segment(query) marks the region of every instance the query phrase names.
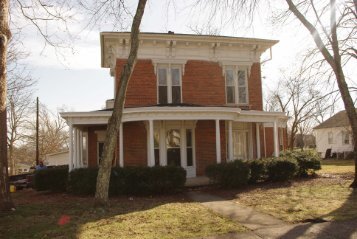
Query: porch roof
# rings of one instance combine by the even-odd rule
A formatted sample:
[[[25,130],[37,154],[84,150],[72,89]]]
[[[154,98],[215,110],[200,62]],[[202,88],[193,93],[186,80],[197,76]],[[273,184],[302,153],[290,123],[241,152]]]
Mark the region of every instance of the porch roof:
[[[220,107],[212,106],[208,107],[188,106],[175,107],[173,106],[152,106],[148,107],[125,108],[123,114],[122,122],[153,120],[228,120],[240,122],[253,122],[268,123],[276,121],[284,125],[288,118],[283,112],[268,112],[252,110],[245,110],[235,107]],[[113,110],[100,110],[102,111],[78,112],[63,112],[59,114],[71,125],[100,125],[107,124]]]

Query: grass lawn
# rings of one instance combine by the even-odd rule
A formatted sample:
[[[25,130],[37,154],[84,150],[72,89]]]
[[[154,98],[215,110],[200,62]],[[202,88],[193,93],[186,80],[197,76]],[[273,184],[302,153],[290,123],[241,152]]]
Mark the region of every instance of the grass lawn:
[[[39,193],[32,190],[24,190],[15,193],[13,197],[18,209],[11,214],[0,217],[0,238],[125,238],[190,238],[245,231],[245,228],[227,219],[220,217],[197,203],[193,203],[187,200],[184,195],[134,198],[123,197],[111,199],[111,208],[106,212],[92,209],[92,198],[84,197],[77,197],[64,194],[53,194]]]
[[[322,165],[322,169],[318,171],[318,174],[339,174],[354,173],[354,161],[352,160],[340,160],[326,159],[328,160],[323,160],[321,161]]]
[[[348,186],[352,183],[354,168],[354,162],[351,160],[322,160],[322,170],[318,171],[318,177],[314,178],[296,180],[290,183],[268,183],[250,187],[244,190],[232,192],[225,192],[226,196],[235,198],[235,202],[254,207],[258,210],[272,215],[289,222],[298,222],[320,218],[327,220],[344,220],[357,218],[357,190],[353,190]]]

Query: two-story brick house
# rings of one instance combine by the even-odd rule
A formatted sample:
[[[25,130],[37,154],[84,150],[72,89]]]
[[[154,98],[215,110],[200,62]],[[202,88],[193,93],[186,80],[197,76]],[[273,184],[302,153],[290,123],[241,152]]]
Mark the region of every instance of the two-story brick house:
[[[122,124],[119,131],[117,150],[113,162],[118,166],[141,165],[153,166],[158,165],[178,165],[186,169],[188,178],[203,175],[206,167],[211,164],[238,159],[250,159],[278,155],[280,149],[284,147],[286,136],[285,126],[287,118],[283,112],[263,112],[260,58],[261,54],[272,47],[277,41],[260,39],[214,36],[175,34],[141,33],[138,59],[128,86]],[[66,112],[61,114],[66,120],[70,128],[70,169],[81,167],[96,167],[101,159],[107,122],[112,112],[113,100],[108,100],[105,109],[91,112]],[[130,50],[130,32],[102,32],[101,36],[101,66],[109,69],[114,79],[114,95],[120,84],[120,73]]]

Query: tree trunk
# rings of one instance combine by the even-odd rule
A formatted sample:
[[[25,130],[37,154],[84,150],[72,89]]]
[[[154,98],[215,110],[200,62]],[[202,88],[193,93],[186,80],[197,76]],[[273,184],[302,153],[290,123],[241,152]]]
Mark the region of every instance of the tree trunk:
[[[345,108],[352,130],[353,137],[354,143],[353,155],[355,163],[355,178],[350,187],[357,188],[357,115],[355,107],[347,85],[342,67],[341,58],[339,48],[336,28],[335,5],[335,0],[330,0],[330,6],[331,34],[333,55],[331,55],[326,46],[323,42],[317,30],[304,16],[296,7],[292,0],[286,0],[287,4],[289,5],[289,9],[298,19],[306,28],[310,33],[316,45],[324,58],[328,63],[331,67],[335,75],[338,86]]]
[[[6,100],[7,87],[6,72],[6,60],[7,48],[8,42],[11,36],[9,28],[9,0],[2,0],[0,3],[0,211],[6,211],[10,210],[14,208],[9,190],[8,177],[7,142],[7,123]]]
[[[108,194],[111,171],[113,156],[117,142],[117,134],[122,121],[122,117],[124,106],[127,87],[135,65],[139,43],[139,29],[147,0],[139,0],[135,16],[134,17],[131,30],[131,40],[130,38],[131,47],[127,62],[124,66],[123,70],[120,76],[120,87],[115,99],[113,112],[111,117],[110,117],[106,133],[106,137],[104,146],[103,157],[100,163],[99,172],[98,172],[94,205],[96,206],[103,207],[108,206]]]

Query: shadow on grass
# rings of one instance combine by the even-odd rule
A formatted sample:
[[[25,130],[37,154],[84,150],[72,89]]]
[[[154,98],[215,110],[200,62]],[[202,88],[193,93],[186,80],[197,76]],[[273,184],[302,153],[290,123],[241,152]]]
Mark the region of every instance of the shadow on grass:
[[[357,207],[357,189],[354,189],[341,207],[335,210],[328,214],[324,215],[320,218],[315,218],[316,222],[322,222],[324,223],[308,223],[299,225],[295,227],[280,238],[300,238],[298,237],[309,235],[309,233],[313,233],[316,236],[310,237],[313,238],[323,239],[328,238],[357,238],[357,213],[356,215]],[[352,213],[352,216],[355,216],[355,219],[343,220],[340,215]],[[323,222],[323,218],[330,217],[340,220],[338,221]]]
[[[33,190],[24,190],[14,194],[14,200],[17,206],[17,210],[0,217],[0,238],[79,238],[83,225],[90,224],[90,230],[99,230],[100,225],[110,222],[105,220],[113,218],[119,215],[124,215],[148,210],[170,203],[182,203],[189,202],[183,194],[179,194],[168,196],[167,195],[152,197],[114,197],[110,199],[110,206],[107,210],[93,209],[93,197],[81,197],[58,193],[37,192]],[[98,224],[93,223],[103,220],[103,222]],[[118,217],[114,220],[120,220]]]

